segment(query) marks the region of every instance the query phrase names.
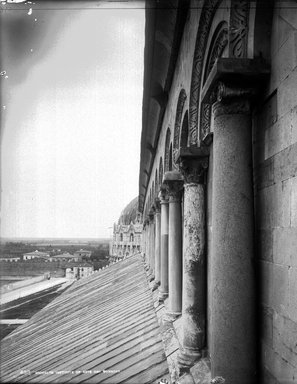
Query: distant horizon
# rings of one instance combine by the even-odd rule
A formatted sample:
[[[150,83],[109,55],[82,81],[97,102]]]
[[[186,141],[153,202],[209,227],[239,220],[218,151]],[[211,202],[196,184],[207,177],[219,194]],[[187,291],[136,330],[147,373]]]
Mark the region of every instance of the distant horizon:
[[[111,238],[109,237],[0,237],[0,241],[5,240],[10,240],[14,239],[19,240],[61,240],[108,240]]]

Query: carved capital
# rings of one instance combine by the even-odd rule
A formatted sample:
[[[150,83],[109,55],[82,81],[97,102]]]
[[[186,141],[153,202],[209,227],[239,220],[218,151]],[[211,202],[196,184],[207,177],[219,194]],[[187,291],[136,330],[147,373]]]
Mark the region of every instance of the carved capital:
[[[200,158],[191,158],[193,159],[185,158],[180,160],[179,167],[180,171],[184,177],[185,183],[188,184],[193,183],[200,184],[204,183],[205,177],[205,171],[207,170],[208,166],[208,158],[206,157],[202,157]]]
[[[207,170],[208,166],[209,149],[206,147],[196,148],[198,147],[190,148],[192,147],[186,148],[180,148],[178,158],[177,158],[180,171],[183,176],[185,184],[193,183],[200,184],[204,183],[205,177],[205,171]]]
[[[165,186],[162,186],[158,195],[159,200],[161,205],[164,204],[168,204],[168,199],[167,192]]]
[[[179,202],[181,198],[181,193],[183,188],[183,184],[184,184],[182,175],[177,171],[168,171],[170,172],[166,172],[163,179],[163,183],[166,189],[169,199],[169,203],[172,202]]]
[[[244,114],[249,115],[251,112],[251,100],[256,94],[256,89],[254,88],[231,86],[223,82],[218,82],[217,86],[213,93],[212,92],[211,100],[213,103],[213,108],[214,118],[215,118],[221,115],[236,114]]]
[[[181,198],[181,193],[183,189],[183,181],[175,180],[176,181],[171,180],[166,182],[166,189],[168,194],[169,200],[169,202],[179,202]]]
[[[236,99],[240,98],[245,99],[249,99],[257,94],[255,88],[243,87],[239,87],[235,85],[231,85],[224,83],[226,82],[219,81],[221,82],[218,82],[216,93],[217,93],[217,101],[222,102],[227,102]]]

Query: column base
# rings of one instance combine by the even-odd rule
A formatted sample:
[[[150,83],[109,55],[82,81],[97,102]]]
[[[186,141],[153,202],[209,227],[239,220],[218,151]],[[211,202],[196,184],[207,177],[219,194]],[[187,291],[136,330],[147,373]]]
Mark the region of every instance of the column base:
[[[165,292],[159,291],[158,301],[160,302],[164,302],[165,300],[168,296],[168,292]]]
[[[149,282],[152,282],[155,278],[155,276],[153,274],[148,276],[149,280]]]
[[[177,359],[178,361],[178,365],[181,370],[186,370],[193,366],[195,362],[201,359],[202,355],[201,351],[197,350],[196,351],[194,350],[184,349],[179,351]]]
[[[166,312],[163,317],[165,321],[169,321],[173,322],[174,321],[180,316],[181,316],[181,314],[183,313],[179,312],[166,311]]]
[[[151,292],[153,292],[158,289],[159,285],[160,287],[160,282],[155,281],[153,286],[151,290],[153,291]]]
[[[187,373],[182,374],[182,376],[178,379],[177,384],[195,384],[195,381],[193,377],[190,372],[185,372]]]
[[[210,383],[213,384],[224,384],[226,381],[223,377],[219,376],[217,376],[211,380]]]

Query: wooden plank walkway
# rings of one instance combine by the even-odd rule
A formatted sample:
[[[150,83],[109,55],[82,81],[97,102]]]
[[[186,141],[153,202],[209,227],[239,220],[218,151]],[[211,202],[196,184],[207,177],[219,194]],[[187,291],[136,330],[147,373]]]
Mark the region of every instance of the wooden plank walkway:
[[[36,382],[41,383],[133,383],[137,384],[158,383],[162,377],[168,377],[168,367],[161,340],[159,327],[153,305],[152,297],[145,275],[142,259],[137,255],[112,265],[105,269],[75,283],[51,303],[1,341],[1,383],[19,382],[24,383]]]

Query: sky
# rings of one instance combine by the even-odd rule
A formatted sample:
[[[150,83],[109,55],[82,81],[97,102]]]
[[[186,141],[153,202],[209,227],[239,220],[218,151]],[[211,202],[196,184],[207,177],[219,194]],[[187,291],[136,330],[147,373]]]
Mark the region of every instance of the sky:
[[[117,220],[122,210],[138,193],[143,77],[144,24],[144,8],[138,4],[129,3],[120,7],[118,3],[103,4],[97,1],[38,1],[19,4],[1,4],[1,79],[1,237],[47,237],[96,238],[109,237],[113,223]]]

